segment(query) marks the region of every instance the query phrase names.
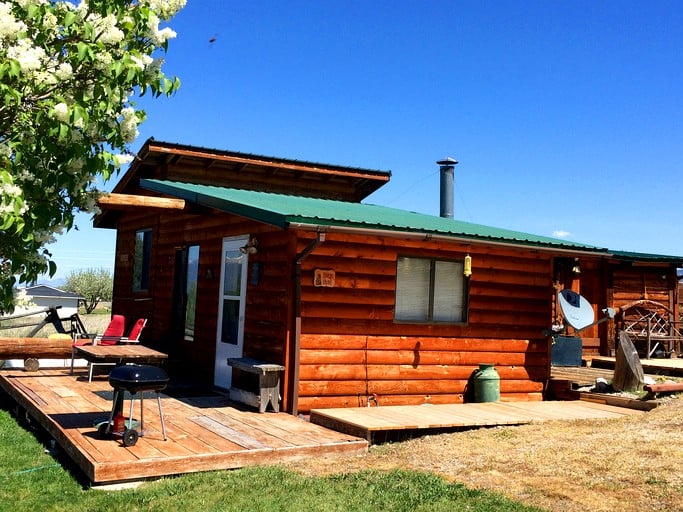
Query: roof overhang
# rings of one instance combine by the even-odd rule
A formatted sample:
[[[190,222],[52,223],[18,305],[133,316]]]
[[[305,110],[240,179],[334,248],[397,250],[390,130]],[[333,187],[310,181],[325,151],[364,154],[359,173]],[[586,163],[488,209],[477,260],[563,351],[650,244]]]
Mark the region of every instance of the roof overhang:
[[[293,213],[285,208],[280,209],[276,203],[278,196],[268,195],[265,201],[262,193],[179,183],[171,183],[160,180],[140,180],[140,186],[145,189],[180,198],[190,203],[226,212],[283,229],[292,229],[322,233],[340,233],[410,239],[447,241],[466,244],[479,243],[491,245],[546,251],[573,257],[591,255],[605,257],[608,253],[607,249],[570,243],[555,239],[531,240],[507,238],[474,233],[448,232],[427,228],[418,229],[409,225],[397,226],[373,224],[362,216],[362,221],[318,216],[314,218],[304,213]],[[344,206],[352,208],[365,208],[369,213],[378,207],[381,211],[401,212],[398,210],[368,205],[333,202],[308,198],[293,198],[304,203],[314,200],[313,209],[318,205],[338,205],[342,210]],[[459,225],[450,219],[439,219],[455,229]],[[402,212],[423,219],[432,219],[432,216]],[[258,201],[239,200],[240,197],[256,198]],[[292,198],[281,196],[284,201]]]

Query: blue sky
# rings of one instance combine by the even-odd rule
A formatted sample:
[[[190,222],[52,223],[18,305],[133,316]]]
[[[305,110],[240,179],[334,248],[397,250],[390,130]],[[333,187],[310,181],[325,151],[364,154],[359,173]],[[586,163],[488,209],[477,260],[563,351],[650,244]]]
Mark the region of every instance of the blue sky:
[[[260,1],[191,0],[169,25],[179,34],[170,44],[164,71],[181,79],[182,87],[173,98],[139,101],[149,115],[133,148],[137,150],[147,138],[273,156],[392,171],[391,182],[365,202],[439,215],[439,181],[437,159],[456,157],[454,209],[457,219],[622,250],[683,255],[683,186],[683,3],[676,1],[401,1]],[[57,278],[79,268],[114,267],[115,232],[96,229],[84,215],[76,232],[68,233],[51,247],[59,268]]]

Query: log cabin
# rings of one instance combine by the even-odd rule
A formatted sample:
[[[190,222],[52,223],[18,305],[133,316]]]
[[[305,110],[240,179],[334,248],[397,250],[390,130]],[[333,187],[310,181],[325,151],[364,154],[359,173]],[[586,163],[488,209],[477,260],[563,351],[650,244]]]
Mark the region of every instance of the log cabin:
[[[229,358],[251,358],[284,367],[281,378],[282,409],[296,415],[318,408],[376,405],[458,403],[468,399],[473,372],[483,363],[493,363],[499,374],[501,400],[541,400],[550,374],[550,326],[561,317],[555,300],[558,290],[567,287],[588,296],[596,309],[623,304],[646,295],[677,309],[676,270],[683,258],[614,252],[604,248],[454,220],[451,215],[432,216],[362,202],[390,180],[390,172],[285,159],[148,140],[110,195],[102,196],[95,226],[117,230],[115,263],[113,313],[149,318],[142,342],[169,354],[169,372],[223,389],[249,387],[249,376],[229,366]],[[584,334],[587,350],[608,351],[615,338],[614,321],[592,327]],[[449,162],[439,162],[447,177]]]

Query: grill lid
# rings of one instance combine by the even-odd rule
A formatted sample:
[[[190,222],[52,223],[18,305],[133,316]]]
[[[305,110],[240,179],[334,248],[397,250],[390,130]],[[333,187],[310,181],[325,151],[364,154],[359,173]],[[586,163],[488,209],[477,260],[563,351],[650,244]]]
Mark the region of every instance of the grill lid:
[[[145,390],[158,391],[165,389],[169,380],[167,373],[162,369],[158,367],[146,365],[122,365],[114,368],[109,375],[109,382],[112,387],[122,389],[133,392]]]

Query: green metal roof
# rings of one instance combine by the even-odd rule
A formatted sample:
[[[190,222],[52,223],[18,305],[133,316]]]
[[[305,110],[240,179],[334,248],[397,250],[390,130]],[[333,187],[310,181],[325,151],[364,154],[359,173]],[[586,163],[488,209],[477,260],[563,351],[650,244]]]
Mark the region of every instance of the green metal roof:
[[[314,226],[386,231],[437,236],[459,239],[494,242],[518,245],[606,253],[606,249],[559,239],[492,227],[398,209],[374,205],[271,193],[153,179],[141,179],[139,184],[142,188],[184,199],[192,203],[210,207],[282,228]]]
[[[626,261],[650,263],[675,263],[683,266],[683,256],[676,256],[655,254],[613,250],[609,253],[619,260]]]

